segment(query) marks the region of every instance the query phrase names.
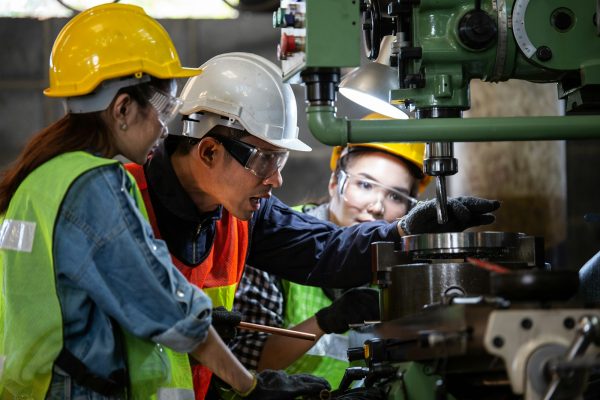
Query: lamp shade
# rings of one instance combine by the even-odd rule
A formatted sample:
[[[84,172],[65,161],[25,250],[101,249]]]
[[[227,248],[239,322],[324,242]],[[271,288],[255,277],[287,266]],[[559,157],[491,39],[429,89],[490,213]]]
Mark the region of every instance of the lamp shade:
[[[400,109],[390,103],[390,91],[399,88],[398,77],[397,71],[393,68],[389,66],[389,59],[391,52],[391,47],[395,37],[390,35],[384,37],[381,43],[380,48],[379,56],[375,62],[370,62],[349,72],[342,80],[339,86],[339,92],[350,100],[370,110],[387,116],[396,119],[407,119],[408,115]]]

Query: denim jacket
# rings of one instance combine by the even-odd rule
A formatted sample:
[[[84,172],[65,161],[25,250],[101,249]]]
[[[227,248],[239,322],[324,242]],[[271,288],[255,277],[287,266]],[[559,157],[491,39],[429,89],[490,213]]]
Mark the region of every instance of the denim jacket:
[[[139,337],[159,343],[180,352],[188,352],[204,341],[211,321],[211,301],[202,291],[188,282],[173,265],[166,244],[153,236],[152,229],[137,208],[129,193],[130,183],[124,170],[116,164],[92,170],[79,177],[69,190],[60,209],[55,230],[54,245],[55,272],[64,325],[64,346],[94,373],[106,378],[114,371],[125,367],[124,355],[119,351],[119,341],[115,335],[115,324]]]

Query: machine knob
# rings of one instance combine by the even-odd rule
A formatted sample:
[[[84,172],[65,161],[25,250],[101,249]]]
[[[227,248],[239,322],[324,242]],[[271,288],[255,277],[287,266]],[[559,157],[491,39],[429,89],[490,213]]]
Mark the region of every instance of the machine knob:
[[[278,46],[278,58],[281,60],[285,60],[289,56],[295,53],[300,51],[304,51],[304,38],[286,34],[282,32],[280,43]]]
[[[348,348],[347,353],[348,360],[351,362],[356,361],[361,361],[365,359],[365,349],[362,347],[355,347],[351,348]]]
[[[475,50],[481,50],[489,46],[497,37],[497,28],[496,23],[484,10],[471,10],[462,17],[459,23],[459,38],[464,45]]]
[[[304,15],[299,13],[290,12],[286,9],[280,8],[273,13],[273,24],[274,28],[282,28],[291,27],[300,28],[304,27]]]

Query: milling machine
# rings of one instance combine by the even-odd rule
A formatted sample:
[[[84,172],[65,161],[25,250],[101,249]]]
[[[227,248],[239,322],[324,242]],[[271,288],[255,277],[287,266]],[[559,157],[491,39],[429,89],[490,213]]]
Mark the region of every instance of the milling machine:
[[[374,141],[427,142],[424,171],[435,177],[439,223],[447,218],[445,177],[456,173],[459,165],[453,154],[453,142],[584,139],[600,137],[600,0],[284,0],[274,16],[274,25],[282,30],[278,50],[285,81],[306,85],[307,121],[312,134],[324,144],[337,145]],[[349,356],[355,363],[332,398],[435,399],[577,399],[590,389],[587,382],[599,366],[600,310],[572,299],[578,284],[577,272],[553,269],[543,261],[543,239],[519,233],[495,232],[467,232],[405,236],[400,243],[374,243],[373,269],[381,294],[382,322],[361,328]],[[473,78],[493,83],[514,79],[557,84],[557,98],[564,100],[565,116],[553,117],[460,118],[469,107],[469,83]],[[336,94],[347,85],[340,81],[342,68],[359,67],[361,46],[379,73],[372,80],[385,81],[385,103],[412,118],[391,120],[350,120],[336,116]],[[491,265],[500,272],[490,272],[475,265]],[[362,381],[360,387],[351,388],[352,381]]]
[[[381,323],[363,326],[351,334],[349,360],[357,364],[349,368],[341,384],[331,398],[355,393],[356,398],[439,400],[514,399],[536,400],[579,399],[587,389],[589,396],[599,395],[597,387],[588,388],[590,373],[600,368],[600,309],[585,306],[574,299],[578,286],[578,272],[568,270],[554,270],[543,261],[543,240],[538,237],[502,232],[462,232],[405,236],[399,243],[381,242],[372,244],[374,273],[380,290]],[[350,388],[353,382],[362,380],[362,387]]]
[[[310,0],[303,1],[284,0],[274,16],[274,26],[282,28],[278,52],[285,80],[306,85],[307,117],[309,128],[317,140],[329,145],[375,141],[427,141],[424,171],[436,177],[436,191],[438,202],[438,221],[446,220],[446,177],[457,172],[458,164],[453,155],[452,141],[540,140],[594,138],[600,136],[600,57],[600,3],[596,0]],[[463,111],[469,109],[469,84],[472,79],[495,82],[517,79],[539,82],[557,82],[557,97],[564,100],[566,117],[460,118]],[[336,117],[334,105],[339,84],[341,67],[359,67],[361,46],[361,26],[367,57],[381,63],[378,75],[370,79],[389,79],[386,102],[416,118],[397,121],[359,121]],[[386,65],[393,75],[386,73]]]

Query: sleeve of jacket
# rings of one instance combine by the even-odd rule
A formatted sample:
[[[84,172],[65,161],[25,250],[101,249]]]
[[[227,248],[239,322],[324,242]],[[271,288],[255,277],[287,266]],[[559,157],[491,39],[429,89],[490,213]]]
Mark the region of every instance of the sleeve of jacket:
[[[397,242],[400,238],[396,224],[379,221],[359,224],[349,227],[341,228],[333,224],[293,210],[274,196],[262,203],[260,209],[253,217],[252,239],[248,264],[260,266],[261,269],[293,282],[315,286],[344,288],[357,286],[371,281],[371,243],[377,241],[390,241]]]
[[[59,279],[86,293],[102,311],[136,336],[153,340],[181,352],[189,352],[205,339],[211,320],[211,301],[202,291],[187,282],[185,278],[173,265],[167,248],[164,242],[155,238],[151,227],[141,214],[129,193],[130,183],[123,170],[115,166],[98,168],[79,177],[65,197],[58,222],[63,225],[62,235],[55,240],[55,248],[58,255]]]

